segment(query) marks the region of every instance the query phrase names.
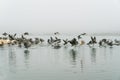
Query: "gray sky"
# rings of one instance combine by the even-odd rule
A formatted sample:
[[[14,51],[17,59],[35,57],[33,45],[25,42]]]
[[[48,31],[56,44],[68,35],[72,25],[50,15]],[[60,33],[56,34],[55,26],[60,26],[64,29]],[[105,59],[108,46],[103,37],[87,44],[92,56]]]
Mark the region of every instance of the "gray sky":
[[[26,31],[33,32],[53,32],[57,31],[64,32],[109,32],[113,31],[112,32],[120,31],[119,26],[120,28],[120,1],[118,0],[0,0],[0,31],[15,32],[22,32]]]

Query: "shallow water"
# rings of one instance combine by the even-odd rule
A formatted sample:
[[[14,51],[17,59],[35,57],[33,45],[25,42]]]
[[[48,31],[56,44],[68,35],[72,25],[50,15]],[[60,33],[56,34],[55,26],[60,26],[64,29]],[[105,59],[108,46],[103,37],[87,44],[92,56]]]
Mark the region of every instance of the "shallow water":
[[[64,46],[59,49],[54,49],[50,46],[45,46],[37,45],[39,46],[35,46],[29,49],[29,53],[24,53],[25,48],[19,48],[15,46],[7,47],[8,46],[2,47],[0,47],[0,80],[120,80],[120,46],[113,46],[113,48],[107,47],[101,47],[101,48],[97,46],[98,47],[91,48],[86,45],[84,46],[74,47],[68,46],[70,47],[64,47]],[[109,36],[108,38],[113,39],[118,37]],[[104,38],[99,36],[98,39],[102,38]]]

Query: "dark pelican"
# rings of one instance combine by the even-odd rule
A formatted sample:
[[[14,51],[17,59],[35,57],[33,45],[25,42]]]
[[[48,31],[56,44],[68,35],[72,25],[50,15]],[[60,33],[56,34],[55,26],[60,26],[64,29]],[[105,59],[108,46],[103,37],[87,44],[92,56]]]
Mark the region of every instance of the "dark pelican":
[[[24,43],[24,47],[27,48],[31,47],[31,42],[30,42],[27,40],[25,40]]]
[[[7,36],[8,35],[5,31],[2,35]]]
[[[81,35],[76,36],[79,38],[77,39],[81,39],[82,38]]]
[[[54,35],[56,35],[61,34],[59,32],[55,32]]]
[[[39,44],[40,41],[39,38],[35,38],[35,44]]]
[[[40,42],[43,43],[44,41],[44,39],[40,38]]]
[[[51,44],[55,42],[55,41],[51,36],[50,39],[47,40],[48,43]]]
[[[61,41],[61,39],[58,39],[56,36],[54,42],[60,43]]]
[[[29,35],[29,33],[27,32],[25,32],[24,35]]]
[[[86,35],[86,33],[82,33],[81,35]]]
[[[106,47],[107,46],[109,42],[108,43],[107,39],[103,39],[99,41],[99,46],[103,46]]]
[[[91,45],[95,46],[93,45],[97,43],[96,38],[97,37],[92,37],[91,35],[91,40],[86,44],[90,46]]]
[[[108,41],[107,45],[108,44],[111,48],[113,45],[113,41]]]
[[[99,44],[99,46],[102,46],[102,41],[100,39]]]
[[[68,39],[62,41],[64,41],[64,42],[63,46],[64,45],[68,44]]]
[[[78,40],[77,42],[76,38],[71,39],[73,40],[67,41],[73,46],[74,46],[78,44]]]
[[[21,36],[21,37],[24,41],[26,38],[22,35]]]
[[[17,34],[16,32],[14,35],[14,38]]]
[[[15,37],[14,36],[9,34],[10,35],[8,35],[10,40],[15,40]]]

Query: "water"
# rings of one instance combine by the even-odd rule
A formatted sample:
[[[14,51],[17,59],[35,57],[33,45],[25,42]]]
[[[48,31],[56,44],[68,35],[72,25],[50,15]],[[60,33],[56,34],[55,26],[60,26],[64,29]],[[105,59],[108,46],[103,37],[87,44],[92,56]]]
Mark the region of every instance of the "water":
[[[32,47],[28,50],[31,52],[27,53],[24,53],[25,48],[19,48],[15,46],[7,47],[8,46],[2,47],[0,47],[0,80],[120,80],[120,46],[113,46],[113,48],[107,47],[101,47],[101,48],[97,46],[98,47],[91,48],[86,45],[77,47],[70,47],[72,46],[67,47],[63,47],[59,49],[54,49],[50,46],[42,45],[43,46],[40,45]],[[107,38],[113,39],[117,38],[118,39],[120,38],[117,36],[107,36]],[[98,39],[100,39],[104,37],[105,36],[98,36]],[[46,37],[42,36],[44,37],[42,38],[48,38]],[[63,36],[64,38],[66,37],[64,36]],[[71,38],[70,35],[69,38]]]

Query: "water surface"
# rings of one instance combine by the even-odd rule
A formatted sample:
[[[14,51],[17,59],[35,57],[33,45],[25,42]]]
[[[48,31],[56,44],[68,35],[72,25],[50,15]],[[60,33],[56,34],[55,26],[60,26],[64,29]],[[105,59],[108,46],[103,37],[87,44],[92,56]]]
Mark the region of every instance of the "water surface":
[[[19,48],[15,46],[13,46],[7,47],[9,46],[0,47],[0,80],[120,80],[120,46],[113,46],[113,48],[107,47],[98,47],[91,48],[88,46],[87,45],[74,47],[68,46],[70,47],[64,47],[64,46],[59,49],[55,49],[50,46],[42,45],[44,46],[39,45],[37,46],[32,47],[28,50],[31,52],[27,53],[24,53],[25,48]],[[109,36],[109,38],[113,39],[117,37],[113,37]],[[101,38],[100,36],[99,39]]]

